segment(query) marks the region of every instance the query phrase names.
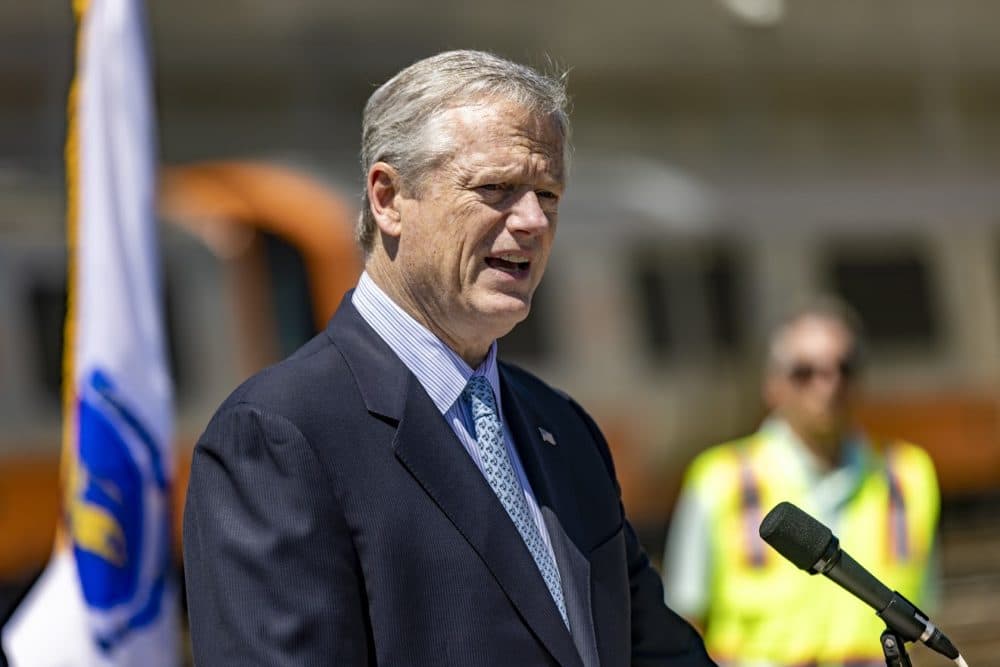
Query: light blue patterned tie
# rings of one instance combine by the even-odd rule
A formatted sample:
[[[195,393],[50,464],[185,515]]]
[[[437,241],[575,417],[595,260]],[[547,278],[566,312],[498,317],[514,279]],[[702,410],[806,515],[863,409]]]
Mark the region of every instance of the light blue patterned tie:
[[[565,623],[568,628],[568,619],[558,570],[529,511],[523,491],[517,479],[506,449],[503,433],[492,388],[484,376],[472,376],[463,392],[470,402],[475,428],[475,433],[486,478],[526,544]]]

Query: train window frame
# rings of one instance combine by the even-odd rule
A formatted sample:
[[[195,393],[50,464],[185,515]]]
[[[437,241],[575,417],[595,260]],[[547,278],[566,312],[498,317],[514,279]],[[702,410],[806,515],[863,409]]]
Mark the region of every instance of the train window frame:
[[[39,332],[32,295],[36,288],[58,291],[60,285],[64,285],[67,262],[66,244],[61,241],[56,243],[24,238],[13,240],[6,249],[10,252],[7,279],[4,286],[10,315],[7,319],[7,342],[17,353],[17,359],[9,359],[10,363],[3,373],[17,387],[16,414],[11,414],[13,431],[35,434],[57,432],[62,404],[61,381],[62,373],[62,350],[56,354],[53,369],[57,383],[55,393],[47,385],[46,359],[49,355],[45,347],[44,332]],[[63,348],[64,319],[53,334],[59,348]]]
[[[819,285],[826,291],[844,300],[860,316],[867,344],[877,356],[893,358],[929,355],[936,358],[947,351],[949,335],[942,281],[929,240],[919,235],[902,237],[857,238],[853,237],[823,238],[818,245],[816,268]],[[895,324],[887,324],[887,314],[897,311],[910,312],[914,331],[908,334],[894,329]],[[899,285],[915,278],[919,293],[919,307],[914,309],[913,290],[899,290]],[[871,278],[881,272],[888,284],[881,291],[872,289]],[[904,298],[887,298],[886,294],[893,289]],[[856,271],[856,275],[846,279],[846,270]],[[855,281],[855,285],[847,287],[848,281]],[[899,308],[901,303],[912,307]]]
[[[68,309],[68,293],[67,248],[64,242],[50,245],[34,253],[18,267],[19,276],[13,288],[12,303],[20,312],[19,320],[25,346],[24,384],[33,417],[50,418],[58,416],[62,412],[65,345],[65,322]],[[168,267],[171,263],[164,258],[162,264],[163,315],[165,324],[168,361],[175,396],[197,380],[190,375],[182,350],[177,303],[179,295]],[[54,293],[56,302],[61,302],[59,314],[53,322],[42,321],[38,316],[35,296],[39,289]],[[164,255],[169,251],[160,242]]]
[[[627,252],[627,287],[635,325],[636,349],[644,360],[658,367],[690,362],[698,364],[739,358],[747,352],[753,334],[748,312],[751,295],[748,289],[752,267],[746,246],[737,240],[720,238],[668,239],[637,239]],[[650,268],[661,283],[659,304],[638,286],[639,281],[648,280]],[[655,331],[663,327],[667,329],[659,334]]]
[[[65,347],[65,325],[67,309],[68,288],[65,267],[61,270],[44,275],[39,272],[33,272],[25,278],[20,290],[19,299],[28,336],[31,343],[28,354],[31,358],[29,365],[33,382],[35,398],[46,412],[58,412],[62,403]],[[43,295],[52,301],[44,305],[47,310],[56,309],[56,318],[52,322],[45,319],[50,313],[41,312],[39,298]]]
[[[279,360],[289,356],[321,331],[315,322],[313,298],[310,289],[308,272],[302,251],[282,236],[263,230],[258,230],[263,265],[262,270],[267,274],[268,298],[275,328],[274,334]]]

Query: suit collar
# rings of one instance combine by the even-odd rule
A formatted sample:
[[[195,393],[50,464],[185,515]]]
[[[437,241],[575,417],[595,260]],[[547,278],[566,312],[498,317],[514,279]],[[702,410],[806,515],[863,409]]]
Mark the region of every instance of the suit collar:
[[[373,414],[391,419],[398,422],[402,417],[410,373],[387,344],[363,319],[351,302],[354,290],[350,290],[344,297],[338,309],[327,326],[326,334],[341,352],[354,377],[367,409]]]
[[[363,320],[370,326],[414,375],[434,402],[439,412],[443,414],[449,410],[462,393],[473,374],[481,374],[489,380],[496,397],[500,401],[496,354],[497,348],[495,340],[491,345],[485,359],[476,370],[471,368],[458,354],[396,303],[364,272],[349,300]]]

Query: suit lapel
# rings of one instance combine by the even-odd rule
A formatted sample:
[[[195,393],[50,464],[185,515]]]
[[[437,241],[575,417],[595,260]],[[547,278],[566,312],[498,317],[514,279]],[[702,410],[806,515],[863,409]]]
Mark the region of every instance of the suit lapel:
[[[583,519],[585,515],[575,491],[576,484],[573,478],[573,462],[565,460],[571,449],[559,446],[558,431],[536,414],[527,398],[519,395],[501,365],[501,388],[504,413],[534,495],[544,517],[560,572],[566,605],[569,613],[573,640],[585,665],[597,665],[598,658],[590,595],[591,579],[590,562],[577,545],[584,544],[588,547]]]
[[[500,373],[504,417],[509,426],[520,457],[539,505],[551,508],[564,521],[563,528],[575,539],[585,534],[577,497],[573,491],[574,485],[572,462],[564,460],[568,450],[558,446],[558,431],[539,417],[531,407],[527,397],[521,397],[515,390],[502,365]],[[551,436],[555,443],[543,441],[542,430]]]
[[[561,665],[582,667],[579,655],[528,549],[494,493],[418,381],[379,337],[370,329],[350,303],[348,296],[327,330],[348,361],[370,413],[398,422],[393,446],[397,458],[478,554],[531,630]]]

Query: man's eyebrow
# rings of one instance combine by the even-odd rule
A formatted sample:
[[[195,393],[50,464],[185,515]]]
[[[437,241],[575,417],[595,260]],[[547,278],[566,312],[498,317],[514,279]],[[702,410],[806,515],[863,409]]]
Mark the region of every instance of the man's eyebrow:
[[[468,170],[467,176],[470,181],[483,180],[507,180],[519,182],[525,182],[529,181],[556,186],[564,185],[563,170],[555,171],[551,170],[517,167],[485,167],[477,168],[473,167]]]

